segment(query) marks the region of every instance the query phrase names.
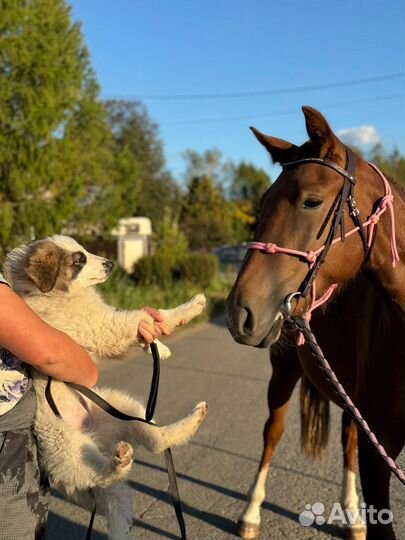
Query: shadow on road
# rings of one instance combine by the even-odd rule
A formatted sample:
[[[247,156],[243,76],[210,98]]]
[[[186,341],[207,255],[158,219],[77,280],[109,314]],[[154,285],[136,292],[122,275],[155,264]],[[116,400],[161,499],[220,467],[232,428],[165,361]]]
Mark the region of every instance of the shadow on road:
[[[195,508],[183,502],[182,505],[184,514],[194,517],[224,532],[231,534],[235,534],[235,525],[234,521],[221,515]],[[201,479],[195,478],[183,473],[177,473],[177,478],[187,481],[204,488],[213,490],[217,492],[237,500],[246,501],[246,495],[236,491]],[[134,489],[157,499],[167,504],[171,504],[171,499],[167,492],[146,486],[137,482],[131,481],[128,483]],[[265,501],[261,507],[296,523],[299,523],[299,514],[293,512],[278,505]],[[345,538],[344,530],[340,527],[326,524],[320,527],[315,524],[309,528],[316,530],[322,531],[323,534],[328,534],[335,538]],[[162,472],[166,471],[164,467],[136,459],[136,463],[143,466]]]
[[[51,510],[49,517],[46,536],[46,540],[86,540],[87,527],[78,524],[73,521],[55,514]],[[92,540],[107,540],[107,535],[99,532],[93,529]]]
[[[312,474],[303,472],[297,469],[291,467],[287,467],[280,465],[272,463],[271,468],[280,470],[307,478],[316,480],[327,484],[334,485],[340,487],[340,483],[336,481],[328,479],[327,478]],[[231,456],[236,457],[259,464],[258,458],[254,458],[235,452],[205,444],[194,441],[190,441],[189,445],[197,446],[205,448],[215,452],[223,453]],[[148,463],[139,462],[143,465],[148,466]]]

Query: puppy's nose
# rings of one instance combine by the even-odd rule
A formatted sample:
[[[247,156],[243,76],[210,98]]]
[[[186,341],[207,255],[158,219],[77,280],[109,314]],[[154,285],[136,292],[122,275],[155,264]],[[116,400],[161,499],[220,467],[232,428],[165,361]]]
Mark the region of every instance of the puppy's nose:
[[[110,273],[111,273],[113,269],[114,265],[114,263],[110,260],[105,259],[107,260],[103,261],[103,265],[109,274]]]

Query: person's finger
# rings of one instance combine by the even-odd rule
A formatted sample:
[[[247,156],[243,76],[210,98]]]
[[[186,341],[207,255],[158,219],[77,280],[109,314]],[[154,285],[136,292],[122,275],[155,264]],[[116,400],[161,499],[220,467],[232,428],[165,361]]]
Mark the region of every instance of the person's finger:
[[[164,322],[157,322],[155,325],[155,327],[159,328],[162,334],[165,335],[170,335],[172,331],[172,330],[168,324]]]
[[[159,322],[163,322],[164,320],[164,318],[162,314],[157,309],[146,306],[142,309],[147,312],[155,321]]]
[[[139,325],[138,330],[138,331],[147,343],[152,343],[155,339],[159,337],[160,333],[160,332],[155,326],[151,325],[148,324],[142,321]]]

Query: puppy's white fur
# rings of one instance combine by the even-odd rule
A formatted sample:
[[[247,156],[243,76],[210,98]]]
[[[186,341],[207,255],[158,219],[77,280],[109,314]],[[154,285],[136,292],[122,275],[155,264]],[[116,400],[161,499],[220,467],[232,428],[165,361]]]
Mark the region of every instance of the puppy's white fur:
[[[133,444],[140,443],[154,453],[160,453],[169,447],[187,443],[205,418],[207,410],[205,402],[199,403],[188,416],[171,425],[159,427],[139,422],[126,422],[115,419],[63,383],[54,380],[52,393],[63,420],[57,418],[52,412],[45,398],[46,377],[34,370],[33,378],[38,404],[35,425],[43,465],[53,484],[86,507],[92,507],[87,490],[93,490],[97,506],[107,517],[110,540],[122,540],[127,538],[132,524],[132,505],[128,486],[116,483],[128,477],[132,464]],[[55,236],[18,247],[8,255],[4,269],[5,275],[16,292],[23,297],[35,312],[51,325],[69,335],[86,349],[95,360],[124,355],[135,345],[140,345],[138,327],[141,320],[153,322],[152,317],[143,310],[126,311],[107,306],[93,286],[108,279],[111,269],[110,261],[89,253],[72,238],[65,236]],[[161,310],[167,324],[173,329],[201,313],[205,305],[205,296],[199,294],[189,302],[171,310]],[[130,415],[145,418],[145,409],[141,403],[120,391],[107,388],[95,388],[96,392],[117,408]],[[159,348],[162,356],[167,357],[171,352],[160,343]]]

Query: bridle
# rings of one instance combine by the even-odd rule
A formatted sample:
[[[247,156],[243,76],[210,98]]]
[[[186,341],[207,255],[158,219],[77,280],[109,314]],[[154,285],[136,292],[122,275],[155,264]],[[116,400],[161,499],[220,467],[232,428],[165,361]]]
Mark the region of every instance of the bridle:
[[[291,301],[295,297],[306,298],[312,290],[313,301],[310,310],[324,302],[316,300],[314,288],[315,280],[330,249],[335,243],[346,240],[345,238],[358,231],[362,241],[365,259],[367,257],[371,248],[375,234],[375,228],[381,214],[389,207],[391,213],[392,231],[391,242],[392,262],[394,267],[399,258],[395,241],[395,228],[392,203],[393,197],[390,184],[381,171],[374,164],[368,163],[379,175],[384,183],[385,195],[378,201],[376,210],[370,216],[367,221],[362,222],[355,198],[354,189],[356,184],[355,169],[355,154],[346,146],[346,168],[341,167],[329,159],[311,157],[296,160],[282,164],[283,170],[303,165],[315,163],[332,169],[343,177],[343,185],[336,197],[323,223],[317,236],[319,238],[327,226],[328,222],[333,219],[324,244],[315,251],[300,251],[282,247],[270,242],[266,243],[253,241],[247,244],[248,249],[256,249],[268,254],[281,253],[297,257],[309,265],[309,270],[298,290],[288,295],[285,300],[281,311],[286,316],[290,316],[292,311]],[[347,204],[350,216],[355,227],[346,233],[345,229],[344,211]],[[333,284],[322,298],[326,300],[331,296],[337,285]],[[340,236],[336,236],[339,230],[340,228]],[[365,232],[368,227],[368,236]]]

